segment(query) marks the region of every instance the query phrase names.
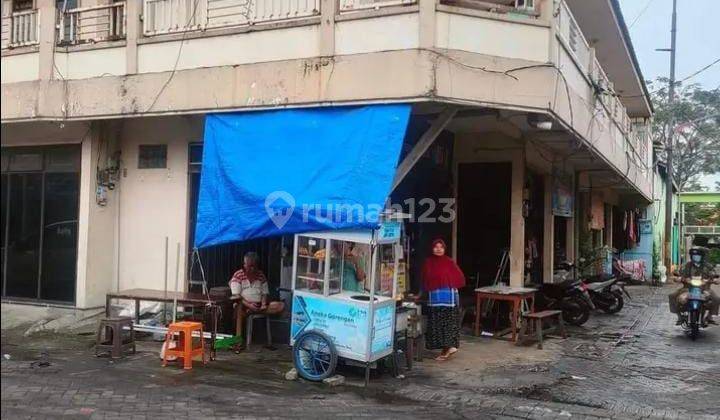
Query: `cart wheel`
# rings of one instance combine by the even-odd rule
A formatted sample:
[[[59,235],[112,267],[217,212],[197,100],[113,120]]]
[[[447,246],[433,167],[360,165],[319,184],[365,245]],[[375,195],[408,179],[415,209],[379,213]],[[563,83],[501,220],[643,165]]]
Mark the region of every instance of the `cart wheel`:
[[[337,364],[338,356],[334,345],[331,339],[323,333],[318,331],[305,331],[295,341],[293,348],[293,355],[294,363],[299,375],[305,379],[312,381],[320,381],[333,375]]]

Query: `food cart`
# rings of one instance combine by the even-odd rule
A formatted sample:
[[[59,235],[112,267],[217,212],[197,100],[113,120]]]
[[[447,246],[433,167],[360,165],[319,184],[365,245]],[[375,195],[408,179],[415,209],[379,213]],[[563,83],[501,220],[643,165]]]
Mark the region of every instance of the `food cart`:
[[[401,245],[402,222],[392,220],[383,222],[378,229],[356,230],[343,230],[295,234],[292,280],[293,299],[290,343],[293,347],[293,359],[299,375],[308,380],[319,381],[333,375],[339,357],[364,364],[367,382],[371,364],[393,353],[394,347],[396,302],[399,260],[404,252]]]

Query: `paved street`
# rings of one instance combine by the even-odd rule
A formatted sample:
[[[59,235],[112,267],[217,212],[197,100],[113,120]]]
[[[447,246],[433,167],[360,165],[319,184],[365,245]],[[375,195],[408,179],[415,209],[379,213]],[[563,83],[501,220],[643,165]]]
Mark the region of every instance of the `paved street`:
[[[566,340],[551,339],[544,350],[514,346],[494,339],[466,337],[456,358],[443,365],[428,359],[400,380],[385,375],[373,378],[370,389],[360,387],[360,372],[344,370],[350,384],[336,388],[283,380],[283,375],[291,366],[287,350],[268,351],[252,350],[244,354],[222,353],[219,361],[188,372],[172,367],[160,368],[157,343],[142,343],[139,354],[117,362],[92,356],[91,335],[39,335],[28,339],[14,331],[2,331],[2,353],[11,357],[2,361],[2,418],[226,418],[237,417],[264,418],[325,418],[348,417],[411,418],[694,418],[705,419],[718,418],[716,409],[720,387],[720,328],[709,328],[696,343],[683,336],[668,312],[665,294],[670,290],[641,287],[629,288],[634,298],[618,316],[596,314],[584,328],[572,330],[572,337]]]

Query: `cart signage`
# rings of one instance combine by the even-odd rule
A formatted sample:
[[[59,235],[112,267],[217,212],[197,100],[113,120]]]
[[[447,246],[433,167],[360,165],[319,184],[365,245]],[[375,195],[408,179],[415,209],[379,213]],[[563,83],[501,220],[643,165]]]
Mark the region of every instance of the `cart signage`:
[[[388,242],[392,242],[396,241],[400,238],[401,232],[401,226],[400,222],[392,221],[382,222],[378,231],[378,241],[382,243]]]
[[[373,324],[373,335],[371,347],[373,354],[383,352],[393,348],[393,324],[395,316],[394,306],[385,306],[376,309]]]
[[[320,296],[316,297],[308,295],[302,295],[296,294],[293,299],[293,309],[291,329],[291,334],[294,341],[305,330],[318,330],[328,335],[333,342],[339,354],[346,357],[350,355],[354,358],[364,358],[367,349],[368,325],[367,319],[368,313],[366,309],[348,302],[324,299]]]

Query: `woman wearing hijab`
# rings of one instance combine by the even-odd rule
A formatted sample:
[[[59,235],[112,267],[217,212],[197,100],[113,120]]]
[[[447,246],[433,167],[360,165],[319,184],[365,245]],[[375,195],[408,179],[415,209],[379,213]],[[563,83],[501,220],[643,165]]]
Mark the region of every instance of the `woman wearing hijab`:
[[[435,239],[432,244],[432,253],[426,260],[422,268],[423,293],[427,293],[429,310],[427,340],[427,347],[431,349],[442,349],[441,354],[435,358],[439,361],[444,361],[458,351],[460,326],[459,313],[459,296],[458,289],[465,285],[465,277],[461,270],[453,260],[445,254],[447,245],[440,239]]]

